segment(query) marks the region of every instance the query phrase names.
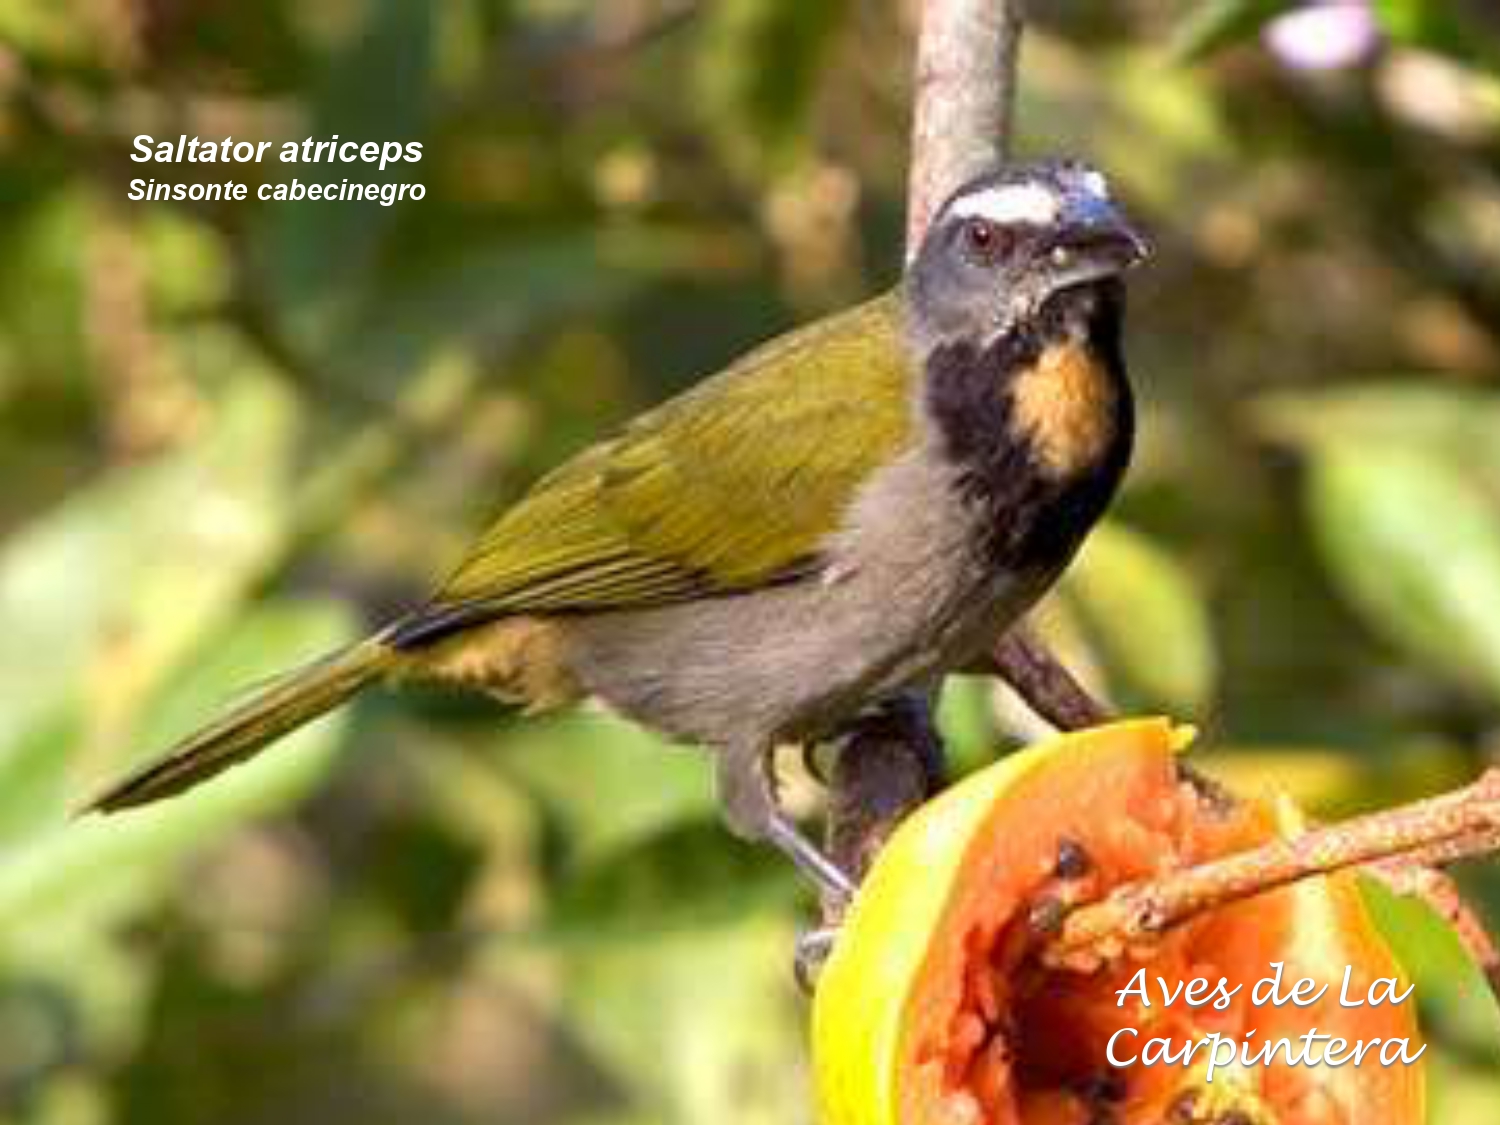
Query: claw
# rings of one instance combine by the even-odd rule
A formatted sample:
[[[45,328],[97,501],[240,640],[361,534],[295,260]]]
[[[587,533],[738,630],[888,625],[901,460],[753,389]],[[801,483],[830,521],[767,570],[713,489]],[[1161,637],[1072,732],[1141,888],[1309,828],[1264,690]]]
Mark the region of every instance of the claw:
[[[800,749],[800,755],[803,768],[818,784],[826,788],[830,783],[830,773],[828,765],[820,752],[828,749],[824,743],[810,742],[803,745]]]
[[[794,951],[793,971],[800,990],[806,995],[812,995],[815,991],[817,980],[831,952],[838,933],[838,929],[831,927],[820,927],[800,934],[797,939]]]

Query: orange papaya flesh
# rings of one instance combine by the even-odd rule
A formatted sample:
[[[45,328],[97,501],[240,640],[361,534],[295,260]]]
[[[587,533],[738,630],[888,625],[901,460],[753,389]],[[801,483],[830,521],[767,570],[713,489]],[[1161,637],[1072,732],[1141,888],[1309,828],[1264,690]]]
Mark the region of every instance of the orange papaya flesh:
[[[1208,913],[1136,949],[1105,949],[1064,968],[1048,967],[1039,956],[1063,905],[1099,899],[1112,887],[1255,846],[1297,828],[1295,814],[1278,802],[1233,800],[1182,780],[1175,758],[1179,735],[1164,720],[1136,720],[1069,735],[1009,757],[957,785],[909,817],[883,849],[850,911],[814,996],[812,1044],[823,1125],[1139,1125],[1174,1122],[1232,1125],[1421,1125],[1423,1110],[1421,1065],[1288,1066],[1283,1052],[1270,1066],[1220,1068],[1207,1083],[1202,1065],[1111,1066],[1105,1052],[1110,1036],[1125,1027],[1139,1032],[1116,1045],[1120,1056],[1137,1054],[1150,1038],[1170,1038],[1178,1048],[1216,1031],[1255,1047],[1316,1029],[1352,1041],[1403,1038],[1420,1047],[1411,1004],[1344,1008],[1338,1002],[1345,966],[1352,966],[1349,995],[1362,997],[1371,980],[1402,974],[1373,928],[1350,875],[1310,880]],[[1252,1005],[1251,989],[1281,961],[1286,988],[1304,976],[1330,987],[1311,1007]],[[1157,977],[1170,989],[1199,977],[1242,987],[1225,1011],[1162,1001]],[[1151,1004],[1116,995],[1144,968]]]

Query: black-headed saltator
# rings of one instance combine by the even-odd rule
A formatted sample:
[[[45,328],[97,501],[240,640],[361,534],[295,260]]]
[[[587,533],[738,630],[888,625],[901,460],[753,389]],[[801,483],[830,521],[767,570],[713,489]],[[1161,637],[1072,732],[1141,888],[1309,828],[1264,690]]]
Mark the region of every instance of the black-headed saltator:
[[[963,186],[937,213],[903,281],[884,296],[771,341],[561,465],[500,516],[432,599],[367,639],[287,675],[100,796],[95,807],[114,811],[175,794],[246,758],[374,683],[412,677],[465,687],[542,709],[592,696],[648,728],[713,749],[724,816],[738,835],[775,844],[823,885],[844,890],[844,879],[779,809],[771,757],[779,743],[816,743],[883,698],[933,687],[945,674],[974,665],[1057,578],[1112,497],[1131,453],[1134,412],[1121,351],[1124,272],[1144,256],[1144,245],[1112,201],[1103,175],[1074,162],[1012,166]]]

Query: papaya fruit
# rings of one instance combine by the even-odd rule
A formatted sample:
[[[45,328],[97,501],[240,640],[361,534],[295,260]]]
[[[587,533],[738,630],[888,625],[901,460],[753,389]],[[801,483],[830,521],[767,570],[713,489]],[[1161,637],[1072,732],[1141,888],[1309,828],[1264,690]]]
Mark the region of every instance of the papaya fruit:
[[[1355,1043],[1401,1040],[1420,1050],[1413,1002],[1344,1008],[1340,1001],[1348,968],[1348,997],[1364,997],[1371,981],[1402,976],[1392,954],[1367,917],[1354,875],[1321,876],[1207,912],[1135,948],[1114,949],[1059,966],[1039,954],[1068,904],[1099,899],[1113,887],[1252,847],[1301,828],[1298,817],[1283,798],[1241,800],[1183,775],[1177,755],[1186,738],[1165,720],[1144,718],[1063,736],[1012,755],[956,784],[909,816],[881,851],[852,904],[816,987],[812,1012],[813,1063],[822,1125],[1422,1125],[1422,1063],[1382,1065],[1373,1052],[1358,1065],[1288,1065],[1282,1052],[1269,1063],[1206,1069],[1201,1050],[1189,1065],[1114,1065],[1108,1054],[1114,1033],[1119,1062],[1154,1038],[1185,1046],[1212,1034],[1253,1048],[1287,1037],[1295,1048],[1310,1029]],[[1255,984],[1273,974],[1282,965],[1283,993],[1304,976],[1329,988],[1310,1005],[1251,1003]],[[1238,990],[1224,1005],[1165,1002],[1160,988],[1173,990],[1197,978]]]

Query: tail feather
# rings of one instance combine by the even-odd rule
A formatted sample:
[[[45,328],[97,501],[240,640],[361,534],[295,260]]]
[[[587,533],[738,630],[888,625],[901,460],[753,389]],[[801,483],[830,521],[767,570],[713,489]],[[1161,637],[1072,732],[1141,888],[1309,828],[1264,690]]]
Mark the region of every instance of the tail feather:
[[[393,665],[397,655],[379,638],[368,639],[278,678],[244,702],[174,746],[164,757],[137,770],[91,801],[85,810],[111,812],[150,803],[182,792],[259,753],[273,741],[337,707]]]

